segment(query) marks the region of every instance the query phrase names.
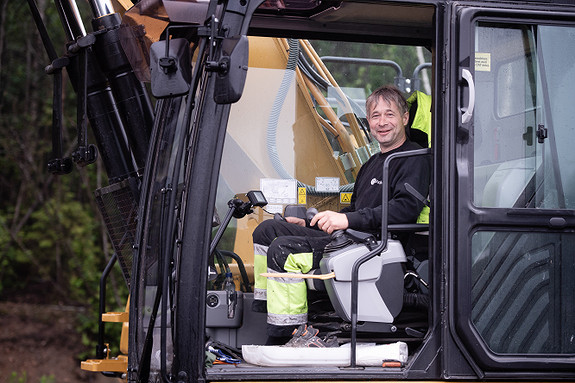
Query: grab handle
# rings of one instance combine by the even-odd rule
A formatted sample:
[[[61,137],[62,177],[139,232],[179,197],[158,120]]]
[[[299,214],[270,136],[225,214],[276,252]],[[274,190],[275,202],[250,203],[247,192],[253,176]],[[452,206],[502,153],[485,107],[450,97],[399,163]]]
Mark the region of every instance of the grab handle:
[[[475,100],[475,87],[472,75],[470,71],[466,69],[462,69],[462,75],[463,79],[467,82],[469,89],[469,100],[467,108],[462,108],[463,114],[462,113],[461,123],[464,124],[470,121],[472,117],[474,108]]]

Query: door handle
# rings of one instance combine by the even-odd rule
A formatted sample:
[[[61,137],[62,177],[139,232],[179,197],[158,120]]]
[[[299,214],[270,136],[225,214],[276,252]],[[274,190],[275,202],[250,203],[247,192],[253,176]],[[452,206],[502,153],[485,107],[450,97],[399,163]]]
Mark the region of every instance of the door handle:
[[[475,102],[475,87],[472,74],[468,69],[462,69],[462,78],[467,82],[469,89],[469,101],[467,107],[460,109],[464,112],[461,118],[461,123],[464,124],[470,121],[473,115],[474,106]]]

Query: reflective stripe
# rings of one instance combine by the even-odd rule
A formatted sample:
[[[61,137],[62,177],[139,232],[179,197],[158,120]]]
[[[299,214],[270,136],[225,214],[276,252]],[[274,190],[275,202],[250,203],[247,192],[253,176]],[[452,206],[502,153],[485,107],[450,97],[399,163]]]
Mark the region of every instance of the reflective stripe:
[[[257,300],[263,300],[263,301],[267,300],[267,290],[265,289],[254,288],[254,299]]]
[[[274,314],[268,312],[267,323],[270,324],[280,326],[296,325],[303,324],[307,323],[307,319],[308,317],[307,313],[294,315]]]
[[[277,277],[273,277],[272,279],[277,282],[284,283],[298,283],[303,281],[303,278],[289,278]],[[270,268],[268,268],[267,271],[269,273],[279,273],[279,272]],[[301,275],[301,271],[296,273],[300,273]]]
[[[255,243],[254,246],[254,253],[256,254],[263,255],[267,255],[267,252],[269,247],[267,246]]]

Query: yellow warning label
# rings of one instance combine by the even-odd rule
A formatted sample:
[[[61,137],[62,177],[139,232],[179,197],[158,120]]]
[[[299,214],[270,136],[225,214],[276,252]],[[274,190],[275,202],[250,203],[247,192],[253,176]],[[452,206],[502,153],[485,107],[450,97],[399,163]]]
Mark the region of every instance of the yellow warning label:
[[[298,187],[298,204],[302,205],[306,205],[307,203],[307,201],[306,196],[307,196],[305,187]]]
[[[343,204],[350,204],[351,202],[351,200],[352,192],[341,192],[340,195],[340,203]]]

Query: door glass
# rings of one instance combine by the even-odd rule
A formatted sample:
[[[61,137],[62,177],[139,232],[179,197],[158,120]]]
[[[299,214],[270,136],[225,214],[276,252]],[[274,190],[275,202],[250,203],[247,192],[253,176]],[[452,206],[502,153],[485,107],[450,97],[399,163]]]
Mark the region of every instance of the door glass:
[[[573,276],[575,272],[575,235],[571,233],[512,232],[479,231],[472,236],[472,322],[483,340],[492,351],[498,353],[527,354],[575,354],[575,280]]]
[[[571,103],[572,95],[572,85],[575,80],[575,29],[570,27],[502,24],[478,22],[475,35],[475,68],[476,102],[473,123],[473,146],[474,202],[476,206],[510,208],[575,209],[575,168],[571,165],[575,160],[575,151],[569,149],[575,137]]]

